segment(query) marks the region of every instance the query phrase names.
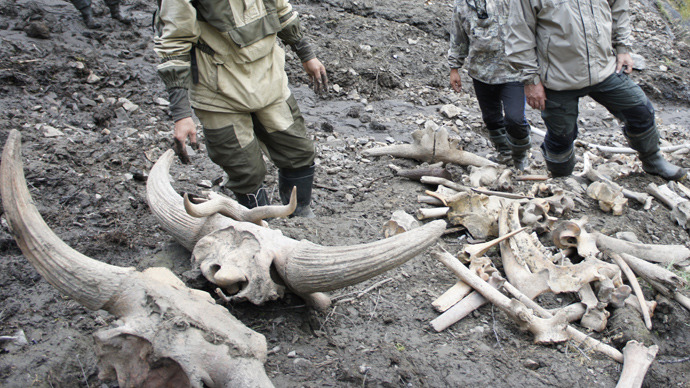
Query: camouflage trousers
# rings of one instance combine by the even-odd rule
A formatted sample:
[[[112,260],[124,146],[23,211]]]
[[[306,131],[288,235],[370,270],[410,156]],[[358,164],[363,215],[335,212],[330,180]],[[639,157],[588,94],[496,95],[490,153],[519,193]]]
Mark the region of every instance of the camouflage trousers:
[[[234,192],[243,194],[256,192],[262,185],[266,172],[266,167],[263,157],[264,153],[280,169],[295,169],[312,166],[315,156],[315,150],[313,142],[306,132],[305,122],[294,98],[291,94],[287,99],[254,112],[243,113],[210,111],[195,109],[195,113],[202,125],[208,154],[211,160],[220,166],[228,175],[229,181],[225,186]]]

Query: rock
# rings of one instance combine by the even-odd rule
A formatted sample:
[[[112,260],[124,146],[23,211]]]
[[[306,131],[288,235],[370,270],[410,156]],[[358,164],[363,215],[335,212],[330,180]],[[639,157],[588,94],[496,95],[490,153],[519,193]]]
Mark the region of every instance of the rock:
[[[292,350],[294,351],[290,351],[287,355],[287,357],[291,358],[295,358],[297,356],[296,351]]]
[[[44,136],[49,138],[52,137],[59,137],[64,136],[64,133],[56,128],[49,125],[44,125],[43,124],[42,129],[44,132]]]
[[[523,366],[527,369],[531,370],[535,370],[539,368],[541,366],[540,363],[531,359],[527,359],[523,361]]]
[[[40,21],[35,21],[29,23],[24,30],[27,35],[32,38],[43,39],[50,39],[50,30],[48,26],[44,22]]]
[[[91,71],[90,72],[86,80],[87,83],[90,84],[94,84],[100,81],[101,79],[101,78]]]
[[[170,102],[167,100],[163,98],[157,97],[154,101],[156,105],[162,106],[166,106],[166,107],[170,105]]]
[[[376,131],[386,131],[388,128],[383,124],[379,123],[379,122],[374,120],[374,121],[371,122],[369,126],[371,130]]]
[[[138,109],[140,107],[136,104],[135,104],[126,98],[122,97],[118,98],[117,102],[122,105],[122,108],[126,110],[128,112],[132,112]]]
[[[341,89],[341,88],[338,84],[334,84],[333,83],[332,88],[335,93],[340,93]]]
[[[446,117],[451,119],[457,117],[461,114],[461,111],[456,105],[452,104],[446,104],[440,108],[440,112]]]
[[[327,122],[323,122],[321,125],[321,130],[325,132],[331,133],[334,132],[334,127],[331,123]]]
[[[209,180],[200,180],[202,181],[198,182],[197,186],[204,188],[212,188],[213,186],[212,182]]]

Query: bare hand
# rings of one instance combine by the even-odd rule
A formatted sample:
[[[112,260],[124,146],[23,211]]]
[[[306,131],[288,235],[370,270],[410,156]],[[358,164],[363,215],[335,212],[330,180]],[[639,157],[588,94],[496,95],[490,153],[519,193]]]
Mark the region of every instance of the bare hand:
[[[461,77],[459,73],[458,69],[454,68],[450,70],[450,84],[452,88],[455,92],[461,92],[462,88],[462,84]]]
[[[634,62],[631,55],[628,53],[624,53],[620,54],[617,54],[617,62],[616,73],[620,73],[621,69],[627,74],[630,74],[632,71]]]
[[[309,76],[313,84],[313,88],[316,93],[325,92],[328,90],[328,82],[326,70],[324,66],[316,57],[312,59],[302,63],[305,70]]]
[[[189,136],[190,140],[190,144],[193,149],[198,150],[198,145],[196,135],[196,126],[191,116],[177,121],[174,126],[174,136],[173,149],[183,164],[189,164],[190,160],[186,148],[186,141]]]
[[[545,105],[546,97],[543,85],[541,82],[535,85],[533,84],[528,84],[524,86],[525,95],[528,105],[534,109],[543,110],[545,109]]]

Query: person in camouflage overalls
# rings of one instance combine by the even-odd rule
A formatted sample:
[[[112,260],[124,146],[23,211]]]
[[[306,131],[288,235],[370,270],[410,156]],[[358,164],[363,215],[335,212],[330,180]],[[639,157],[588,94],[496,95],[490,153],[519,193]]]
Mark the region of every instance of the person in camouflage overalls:
[[[87,27],[92,29],[101,28],[100,24],[94,19],[93,12],[91,5],[91,0],[70,0],[77,10],[79,10]],[[120,0],[105,0],[105,5],[109,8],[112,18],[126,24],[131,24],[132,20],[122,14],[120,7]]]
[[[466,62],[468,74],[472,79],[483,120],[489,133],[490,138],[498,153],[497,161],[506,165],[512,159],[514,166],[521,171],[527,167],[528,154],[531,147],[530,129],[525,116],[525,99],[523,86],[519,81],[519,74],[512,70],[505,57],[503,26],[507,17],[503,0],[456,0],[450,30],[450,46],[448,54],[451,87],[457,92],[461,92],[462,84],[459,70]]]
[[[285,70],[285,51],[277,44],[277,37],[294,50],[314,84],[316,91],[327,89],[326,70],[303,35],[297,14],[287,0],[162,0],[155,21],[154,50],[163,59],[157,70],[168,90],[174,124],[174,147],[183,162],[188,162],[185,143],[189,137],[191,144],[196,144],[196,126],[192,119],[190,104],[202,125],[209,158],[227,173],[229,179],[225,186],[233,192],[239,203],[249,208],[268,204],[267,194],[263,187],[266,170],[262,150],[279,169],[279,193],[282,203],[287,204],[292,187],[297,187],[297,208],[292,215],[314,217],[310,206],[314,171],[315,147],[307,133],[303,117],[288,87],[288,79]]]

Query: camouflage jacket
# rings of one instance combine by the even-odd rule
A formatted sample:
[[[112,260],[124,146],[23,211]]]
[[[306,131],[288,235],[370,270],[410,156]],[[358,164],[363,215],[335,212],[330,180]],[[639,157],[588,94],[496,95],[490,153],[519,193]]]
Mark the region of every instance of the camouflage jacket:
[[[467,68],[469,76],[479,81],[490,84],[499,84],[519,81],[519,74],[509,66],[504,51],[504,28],[507,18],[507,7],[506,0],[455,0],[455,4],[450,32],[450,47],[448,53],[448,63],[451,68],[461,68],[467,61]]]

